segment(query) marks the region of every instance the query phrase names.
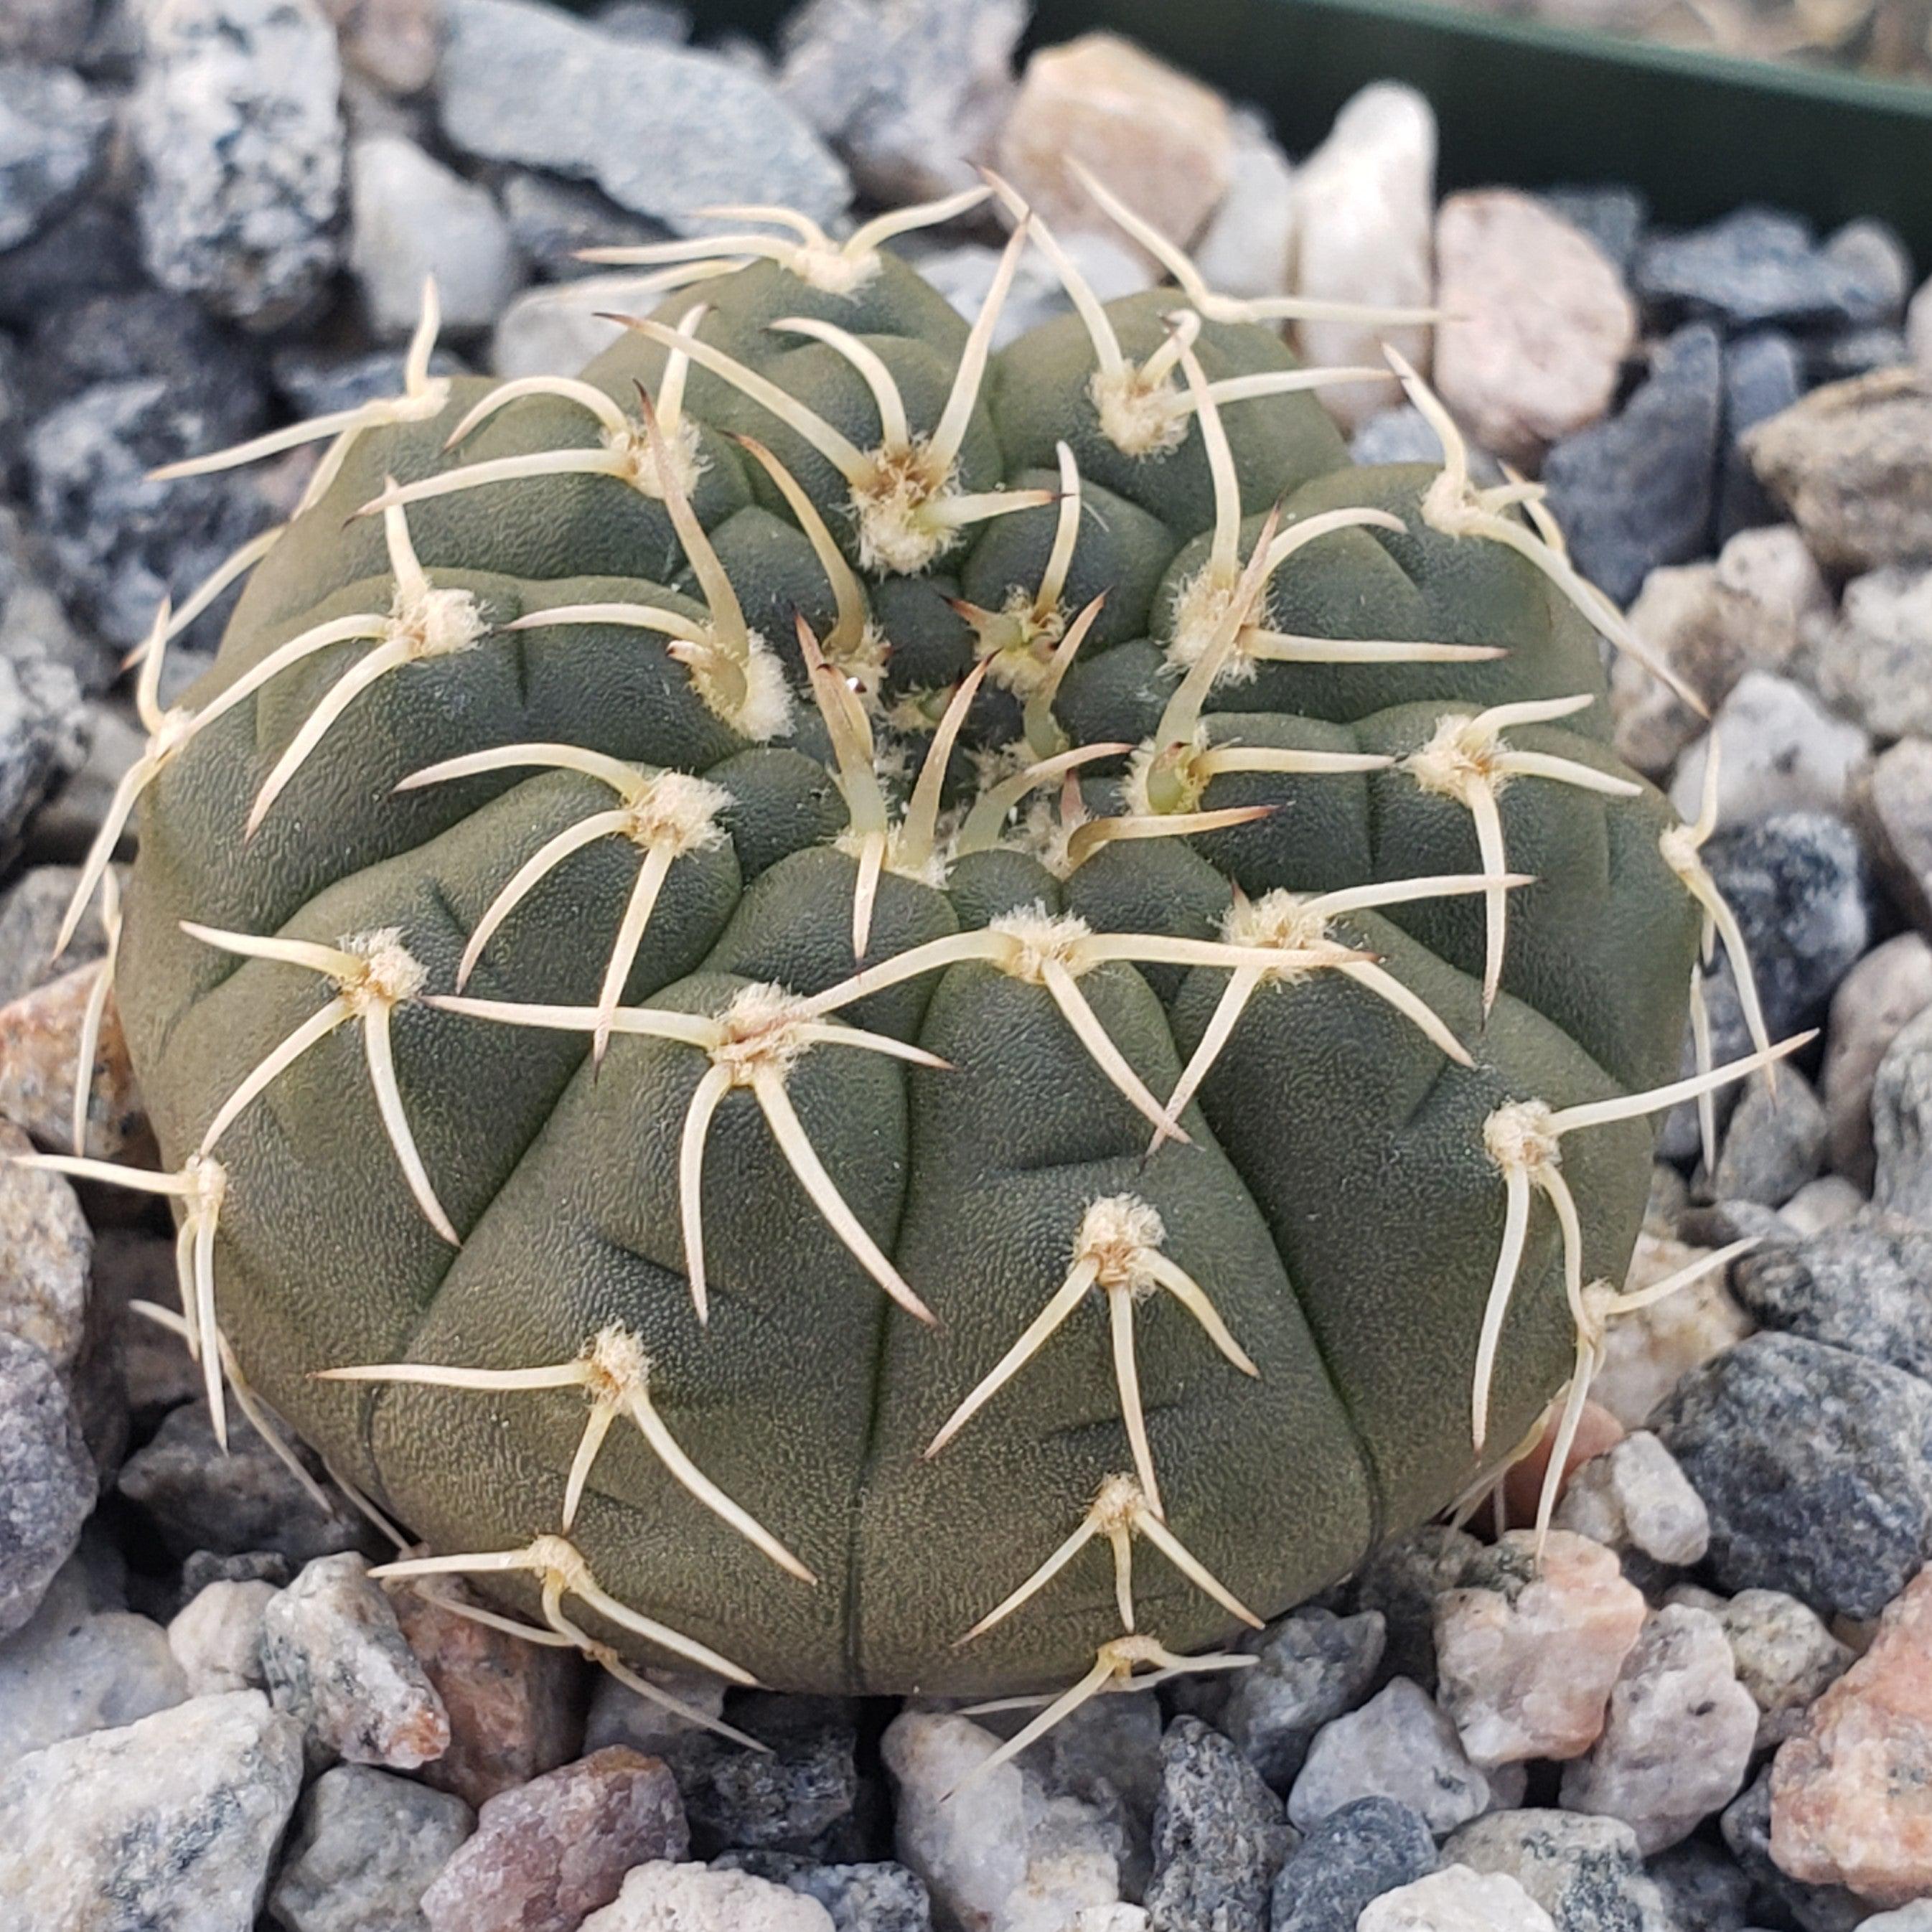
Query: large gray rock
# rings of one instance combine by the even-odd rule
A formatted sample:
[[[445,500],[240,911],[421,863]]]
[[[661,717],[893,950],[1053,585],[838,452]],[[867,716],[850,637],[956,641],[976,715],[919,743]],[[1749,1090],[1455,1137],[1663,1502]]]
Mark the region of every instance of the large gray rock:
[[[1932,1379],[1932,1230],[1904,1218],[1873,1213],[1822,1231],[1800,1242],[1765,1248],[1742,1258],[1732,1273],[1733,1292],[1760,1324],[1853,1352]]]
[[[1153,1922],[1173,1932],[1268,1932],[1270,1896],[1276,1875],[1295,1840],[1278,1798],[1225,1737],[1193,1717],[1176,1718],[1161,1744],[1162,1784],[1154,1822],[1154,1872],[1145,1898]]]
[[[1492,1814],[1463,1828],[1448,1841],[1442,1850],[1444,1866],[1460,1863],[1479,1872],[1512,1876],[1550,1914],[1558,1932],[1677,1932],[1660,1888],[1645,1874],[1635,1833],[1617,1820],[1546,1810],[1518,1810]]]
[[[1288,1799],[1288,1816],[1297,1827],[1306,1831],[1345,1807],[1370,1797],[1390,1799],[1420,1814],[1434,1833],[1444,1834],[1488,1809],[1492,1796],[1488,1778],[1469,1762],[1450,1720],[1426,1694],[1408,1679],[1397,1677],[1358,1711],[1336,1719],[1317,1735]]]
[[[528,0],[450,0],[439,106],[444,133],[459,150],[490,160],[516,162],[593,181],[621,206],[688,232],[705,230],[692,212],[711,202],[780,203],[824,222],[842,212],[850,193],[844,170],[801,117],[761,77],[722,56],[661,44],[617,40]]]
[[[59,67],[0,64],[0,250],[11,249],[27,241],[84,188],[100,163],[111,123],[110,112],[72,72]]]
[[[74,1928],[165,1929],[165,1932],[248,1932],[260,1908],[274,1848],[301,1787],[302,1751],[298,1728],[253,1690],[182,1703],[121,1730],[94,1732],[29,1755],[0,1772],[0,1921],[37,1932]]]
[[[215,311],[266,328],[293,317],[320,293],[340,258],[335,225],[342,190],[344,135],[338,107],[341,74],[334,32],[314,0],[171,0],[147,16],[146,56],[128,116],[128,130],[143,176],[139,202],[143,249],[150,275],[165,287],[196,296]]]
[[[0,1634],[16,1630],[32,1617],[57,1572],[74,1550],[95,1497],[95,1469],[66,1390],[47,1354],[30,1343],[0,1334]]]
[[[1294,1612],[1245,1643],[1261,1660],[1254,1669],[1236,1673],[1216,1720],[1272,1788],[1285,1794],[1299,1772],[1313,1737],[1324,1726],[1354,1707],[1370,1688],[1383,1658],[1384,1619],[1374,1610],[1346,1618],[1312,1606]]]

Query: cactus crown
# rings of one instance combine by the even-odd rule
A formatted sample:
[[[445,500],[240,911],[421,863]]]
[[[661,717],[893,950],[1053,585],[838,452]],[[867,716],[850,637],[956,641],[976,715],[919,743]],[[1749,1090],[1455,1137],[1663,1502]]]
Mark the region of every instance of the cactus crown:
[[[302,509],[154,625],[138,693],[150,737],[86,868],[76,919],[138,800],[142,851],[110,964],[170,1172],[38,1158],[172,1197],[180,1217],[184,1330],[221,1429],[229,1393],[267,1428],[256,1384],[352,1486],[423,1537],[388,1574],[481,1576],[534,1641],[574,1643],[634,1684],[643,1657],[800,1686],[1051,1693],[1001,1757],[1100,1690],[1252,1660],[1194,1649],[1298,1600],[1499,1466],[1496,1436],[1580,1412],[1644,1193],[1648,1114],[1773,1058],[1760,1020],[1748,1061],[1670,1081],[1693,958],[1741,941],[1684,827],[1606,752],[1597,634],[1636,649],[1620,615],[1576,575],[1533,485],[1475,490],[1456,428],[1413,370],[1300,368],[1270,327],[1294,305],[1232,301],[1096,183],[1092,192],[1177,286],[1103,307],[1046,226],[1001,184],[831,237],[784,210],[721,210],[737,231],[599,256],[652,265],[668,298],[583,376],[483,384],[428,376],[433,290],[400,394],[175,470],[325,444]],[[982,312],[965,326],[884,244],[995,194],[1016,223]],[[1441,469],[1351,470],[1310,391],[1398,380],[1439,428]],[[170,711],[157,700],[166,644],[228,584],[253,572],[215,670]],[[1023,253],[1058,268],[1074,310],[994,355],[994,329]]]

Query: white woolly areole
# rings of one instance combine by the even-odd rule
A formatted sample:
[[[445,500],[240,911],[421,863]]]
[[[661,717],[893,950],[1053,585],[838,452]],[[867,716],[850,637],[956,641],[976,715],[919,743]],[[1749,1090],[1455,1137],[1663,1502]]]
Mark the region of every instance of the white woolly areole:
[[[715,821],[732,802],[731,795],[722,788],[707,780],[680,772],[665,771],[646,780],[628,806],[628,836],[640,845],[668,850],[675,856],[694,850],[714,849],[724,843],[724,833]]]
[[[597,1333],[585,1351],[584,1358],[589,1372],[585,1387],[594,1399],[609,1401],[621,1399],[647,1384],[651,1364],[640,1337],[620,1324],[611,1324]]]
[[[1101,1532],[1108,1534],[1134,1527],[1147,1504],[1138,1483],[1130,1475],[1118,1472],[1106,1478],[1098,1489],[1089,1513],[1090,1520]]]
[[[188,1185],[185,1198],[193,1211],[202,1214],[218,1214],[224,1201],[228,1179],[226,1168],[212,1156],[198,1153],[189,1156],[183,1164],[182,1174]]]
[[[871,459],[871,473],[862,483],[851,486],[860,565],[865,568],[908,575],[920,574],[956,539],[956,530],[926,515],[930,506],[952,493],[957,463],[949,463],[943,474],[937,474],[926,445],[922,440],[904,449],[877,452]]]
[[[1088,393],[1096,410],[1103,434],[1121,453],[1138,458],[1170,453],[1184,442],[1190,425],[1186,394],[1165,376],[1151,382],[1138,367],[1126,362],[1117,368],[1096,370],[1088,382]]]
[[[1097,1284],[1108,1288],[1124,1288],[1137,1296],[1151,1292],[1156,1282],[1148,1264],[1149,1255],[1158,1250],[1166,1234],[1162,1218],[1151,1204],[1136,1196],[1123,1194],[1100,1198],[1089,1205],[1082,1219],[1075,1245],[1075,1261],[1095,1265]]]
[[[758,632],[747,632],[748,655],[737,668],[742,672],[746,690],[741,702],[726,697],[712,659],[728,656],[722,645],[695,651],[683,660],[700,698],[714,714],[738,734],[753,742],[765,742],[783,735],[791,728],[794,698],[782,663]]]
[[[388,1006],[412,1000],[419,994],[427,977],[426,970],[404,946],[400,928],[391,926],[343,938],[338,943],[340,950],[362,962],[362,970],[352,976],[346,974],[334,982],[358,1013],[374,1006]]]
[[[988,922],[988,930],[1015,941],[1016,953],[1001,966],[1010,976],[1039,984],[1043,980],[1045,967],[1051,962],[1078,975],[1077,947],[1090,935],[1090,928],[1078,916],[1049,915],[1040,902],[1030,908],[1000,915]]]
[[[1319,945],[1328,938],[1326,922],[1318,910],[1310,909],[1300,896],[1286,889],[1276,889],[1255,899],[1236,900],[1220,922],[1222,934],[1229,944],[1246,948],[1276,948],[1286,951],[1306,951]]]
[[[1446,714],[1440,719],[1431,739],[1403,761],[1405,768],[1423,790],[1463,801],[1474,788],[1486,788],[1493,796],[1508,784],[1509,775],[1496,764],[1502,748],[1497,731],[1480,716]]]
[[[713,1063],[729,1070],[736,1085],[748,1085],[761,1075],[775,1072],[783,1079],[811,1045],[802,1033],[806,1002],[782,987],[762,982],[740,989],[718,1018],[723,1036],[710,1051]]]
[[[1504,1172],[1533,1172],[1540,1168],[1561,1166],[1560,1138],[1552,1126],[1552,1110],[1543,1101],[1532,1100],[1507,1102],[1489,1115],[1483,1126],[1484,1148],[1492,1162]]]
[[[423,658],[450,655],[472,649],[479,643],[488,628],[476,596],[465,589],[428,587],[410,590],[400,586],[393,600],[388,626],[388,640],[406,644],[412,657]]]
[[[1694,875],[1704,870],[1696,826],[1682,823],[1667,827],[1658,838],[1659,850],[1667,866],[1681,878]]]
[[[647,430],[642,424],[627,421],[622,430],[604,430],[599,439],[605,451],[623,465],[623,479],[641,493],[662,501],[667,495],[667,480]],[[662,436],[668,459],[669,483],[688,498],[710,465],[703,454],[695,423],[682,417]]]

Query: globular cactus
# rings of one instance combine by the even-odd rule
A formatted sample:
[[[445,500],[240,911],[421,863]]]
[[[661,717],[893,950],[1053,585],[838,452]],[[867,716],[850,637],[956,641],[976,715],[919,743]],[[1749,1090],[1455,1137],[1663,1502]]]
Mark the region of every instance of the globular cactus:
[[[968,196],[831,240],[766,209],[749,234],[652,250],[670,296],[576,381],[433,378],[427,315],[401,394],[207,460],[331,439],[303,508],[156,631],[141,676],[151,742],[104,835],[82,900],[138,797],[141,836],[114,968],[121,1012],[168,1172],[46,1158],[176,1197],[187,1316],[217,1414],[252,1389],[426,1550],[397,1568],[472,1574],[503,1606],[622,1671],[680,1660],[796,1690],[1040,1694],[1040,1726],[1099,1688],[1250,1657],[1192,1654],[1342,1576],[1372,1546],[1490,1480],[1556,1400],[1574,1428],[1645,1202],[1654,1113],[1738,1070],[1674,1077],[1700,928],[1731,927],[1686,826],[1611,753],[1598,632],[1635,648],[1620,616],[1575,574],[1533,488],[1476,488],[1452,423],[1406,365],[1390,359],[1444,439],[1443,467],[1354,468],[1310,389],[1387,371],[1299,370],[1272,326],[1294,305],[1229,301],[1114,203],[1180,285],[1102,307],[1042,224],[1022,211],[986,310],[971,328],[884,244],[892,231],[964,212]],[[170,710],[156,697],[165,641],[216,588],[253,568],[215,668]],[[1076,308],[993,355],[993,325],[1023,250],[1057,265]]]

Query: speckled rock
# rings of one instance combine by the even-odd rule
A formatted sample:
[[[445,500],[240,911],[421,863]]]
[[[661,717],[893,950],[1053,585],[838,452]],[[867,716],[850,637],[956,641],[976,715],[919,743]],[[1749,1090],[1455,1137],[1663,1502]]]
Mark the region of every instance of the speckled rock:
[[[338,259],[334,226],[343,186],[343,130],[337,108],[341,72],[334,34],[314,0],[176,0],[148,18],[140,82],[131,104],[128,130],[143,174],[139,209],[148,272],[163,286],[196,297],[219,313],[266,328],[295,316],[318,294]]]
[[[931,1903],[925,1886],[908,1867],[891,1862],[824,1865],[794,1855],[770,1852],[729,1852],[713,1862],[714,1868],[745,1871],[815,1900],[829,1914],[836,1932],[933,1932]]]
[[[1392,1799],[1422,1816],[1433,1833],[1444,1835],[1489,1808],[1492,1798],[1488,1780],[1469,1761],[1450,1720],[1424,1690],[1406,1678],[1396,1677],[1359,1710],[1333,1720],[1317,1735],[1288,1799],[1288,1816],[1304,1831],[1356,1800],[1372,1797]]]
[[[1482,1546],[1468,1532],[1439,1524],[1426,1526],[1386,1543],[1370,1556],[1354,1582],[1354,1598],[1358,1612],[1375,1612],[1382,1618],[1386,1635],[1382,1667],[1432,1690],[1436,1681],[1434,1619],[1436,1600],[1443,1592],[1455,1586]]]
[[[81,966],[18,997],[0,1010],[0,1115],[44,1144],[64,1148],[69,1144],[75,1064],[82,1018],[98,970],[98,965]],[[94,1158],[114,1158],[145,1130],[146,1118],[112,994],[104,1013],[88,1119],[86,1153]]]
[[[662,1762],[613,1746],[489,1799],[479,1810],[476,1831],[453,1856],[422,1897],[422,1910],[431,1932],[576,1932],[586,1916],[617,1898],[626,1871],[653,1859],[682,1860],[688,1850],[688,1833],[674,1779]]]
[[[1844,1888],[1834,1885],[1805,1885],[1787,1875],[1774,1862],[1770,1852],[1772,1766],[1767,1764],[1752,1785],[1726,1808],[1720,1821],[1724,1843],[1753,1882],[1754,1904],[1762,1916],[1780,1924],[1794,1923],[1806,1932],[1852,1932],[1870,1916],[1871,1907]]]
[[[73,1406],[51,1359],[33,1344],[0,1334],[0,1635],[17,1630],[32,1616],[56,1574],[74,1550],[95,1498],[96,1472]]]
[[[1661,1892],[1644,1873],[1635,1834],[1618,1820],[1533,1808],[1495,1813],[1463,1828],[1443,1846],[1443,1859],[1514,1878],[1552,1919],[1556,1932],[1675,1932]]]
[[[474,1828],[474,1815],[462,1800],[373,1767],[344,1763],[327,1772],[308,1790],[297,1810],[269,1903],[270,1913],[285,1932],[421,1932],[424,1923],[418,1905],[422,1894]]]
[[[1932,1893],[1932,1782],[1925,1772],[1932,1728],[1932,1570],[1925,1570],[1886,1610],[1870,1647],[1817,1700],[1803,1726],[1778,1753],[1771,1784],[1771,1856],[1785,1873],[1804,1883],[1842,1885],[1879,1905],[1898,1906]]]
[[[1874,1078],[1871,1105],[1874,1156],[1874,1206],[1932,1227],[1932,1010],[1923,1011],[1900,1028],[1887,1048]]]
[[[1354,1932],[1552,1932],[1551,1918],[1514,1880],[1504,1874],[1482,1874],[1457,1864],[1391,1892],[1374,1900],[1361,1914]]]
[[[1154,1923],[1172,1932],[1268,1932],[1270,1898],[1274,1878],[1295,1840],[1283,1816],[1282,1802],[1226,1738],[1194,1718],[1181,1716],[1168,1726],[1160,1747],[1162,1781],[1153,1819],[1154,1870],[1144,1900]]]
[[[278,1594],[277,1586],[265,1581],[218,1580],[206,1586],[176,1616],[167,1628],[167,1646],[186,1678],[190,1695],[211,1695],[266,1686],[261,1655],[264,1610]]]
[[[38,1348],[58,1370],[70,1370],[80,1354],[86,1330],[92,1238],[70,1184],[59,1174],[13,1166],[8,1156],[32,1151],[28,1138],[8,1120],[0,1119],[0,1332]]]
[[[433,1594],[404,1582],[386,1593],[397,1622],[447,1714],[448,1748],[419,1770],[423,1782],[460,1797],[472,1807],[568,1762],[578,1750],[622,1742],[650,1753],[656,1749],[638,1738],[612,1734],[585,1738],[579,1712],[584,1666],[574,1653],[525,1642],[446,1606],[477,1600],[460,1579],[438,1578]]]
[[[1886,1365],[1796,1336],[1761,1332],[1690,1375],[1663,1406],[1654,1425],[1704,1501],[1711,1517],[1710,1574],[1727,1591],[1757,1587],[1786,1590],[1820,1610],[1863,1618],[1875,1616],[1904,1586],[1932,1534],[1932,1387]]]
[[[1674,807],[1694,820],[1701,808],[1710,743],[1714,740],[1723,747],[1718,788],[1718,824],[1723,828],[1741,826],[1776,813],[1794,811],[1838,811],[1845,806],[1860,766],[1870,755],[1870,740],[1858,727],[1828,711],[1808,688],[1790,678],[1755,669],[1744,673],[1720,705],[1710,730],[1684,750],[1668,788]]]
[[[1622,1576],[1614,1554],[1580,1536],[1552,1531],[1539,1564],[1533,1534],[1515,1531],[1468,1562],[1461,1586],[1438,1598],[1436,1624],[1440,1697],[1472,1762],[1480,1768],[1538,1758],[1571,1759],[1586,1750],[1601,1732],[1609,1695],[1645,1618],[1643,1596]]]
[[[1753,1075],[1745,1083],[1726,1128],[1717,1165],[1706,1184],[1712,1198],[1723,1202],[1744,1201],[1773,1208],[1780,1206],[1820,1171],[1828,1135],[1828,1122],[1822,1105],[1802,1072],[1781,1067],[1774,1088],[1762,1074]]]
[[[1767,1248],[1742,1258],[1733,1274],[1735,1292],[1761,1325],[1848,1349],[1925,1378],[1932,1378],[1932,1230],[1904,1217],[1874,1211],[1793,1244]]]
[[[1806,1710],[1851,1664],[1855,1654],[1832,1634],[1816,1614],[1792,1596],[1773,1590],[1746,1589],[1727,1599],[1693,1586],[1678,1586],[1666,1600],[1688,1603],[1716,1616],[1730,1646],[1737,1679],[1752,1697],[1760,1713],[1756,1746],[1760,1751],[1780,1744],[1802,1726]]]
[[[80,194],[100,166],[112,118],[106,104],[92,95],[78,76],[62,66],[0,64],[0,250],[10,250],[28,240]]]
[[[368,1577],[368,1562],[357,1553],[346,1552],[315,1558],[264,1607],[260,1664],[273,1702],[302,1724],[312,1762],[339,1757],[356,1762],[412,1770],[440,1756],[449,1743],[449,1721],[437,1694],[403,1635],[386,1594]]]
[[[1750,1924],[1751,1881],[1740,1865],[1719,1845],[1702,1837],[1690,1839],[1646,1862],[1647,1873],[1660,1888],[1676,1932],[1745,1932]]]
[[[1875,871],[1892,896],[1908,918],[1922,928],[1932,925],[1932,742],[1913,736],[1894,743],[1854,774],[1846,792],[1847,809],[1866,842]]]
[[[1556,1512],[1556,1525],[1617,1550],[1634,1550],[1660,1563],[1682,1568],[1700,1561],[1708,1543],[1708,1516],[1701,1499],[1658,1438],[1647,1431],[1636,1431],[1578,1470],[1572,1477]]]
[[[1820,1085],[1829,1123],[1828,1157],[1832,1170],[1869,1190],[1875,1169],[1870,1119],[1870,1095],[1877,1068],[1891,1042],[1905,1024],[1932,1002],[1932,946],[1922,933],[1905,933],[1883,942],[1846,972],[1832,1000]]]
[[[1430,1875],[1438,1864],[1436,1843],[1428,1824],[1420,1814],[1386,1797],[1367,1797],[1342,1805],[1312,1826],[1277,1876],[1272,1896],[1271,1932],[1355,1932],[1358,1919],[1371,1900]]]
[[[1750,1334],[1754,1325],[1727,1286],[1727,1270],[1720,1270],[1652,1305],[1621,1318],[1608,1328],[1605,1366],[1592,1384],[1592,1395],[1628,1427],[1640,1427],[1688,1372]],[[1625,1286],[1630,1290],[1640,1288],[1693,1263],[1706,1250],[1648,1232],[1640,1234]]]
[[[639,1864],[626,1874],[618,1898],[584,1920],[580,1932],[833,1932],[833,1922],[824,1906],[814,1900],[746,1873],[692,1864],[655,1861]]]
[[[32,1929],[168,1928],[168,1932],[246,1932],[260,1909],[275,1846],[301,1788],[302,1750],[298,1726],[273,1711],[260,1692],[248,1691],[187,1702],[122,1728],[69,1739],[15,1762],[0,1773],[0,1919]]]
[[[1932,697],[1925,688],[1922,658],[1924,639],[1932,620],[1932,569],[1892,566],[1859,576],[1846,586],[1835,622],[1824,629],[1815,647],[1814,674],[1821,696],[1882,741],[1932,733]]]
[[[697,1856],[706,1858],[732,1847],[805,1852],[820,1848],[852,1815],[860,1794],[854,1714],[844,1700],[749,1693],[733,1702],[734,1723],[769,1748],[754,1753],[713,1733],[689,1733],[668,1759],[677,1778]]]
[[[1747,1777],[1758,1727],[1759,1708],[1738,1679],[1723,1625],[1708,1612],[1678,1604],[1654,1612],[1641,1633],[1612,1690],[1604,1733],[1588,1755],[1565,1767],[1560,1799],[1565,1809],[1618,1818],[1631,1826],[1646,1856],[1680,1841],[1736,1796]]]
[[[1282,1618],[1244,1644],[1261,1660],[1254,1669],[1234,1674],[1218,1712],[1207,1712],[1272,1788],[1284,1795],[1299,1772],[1312,1737],[1322,1726],[1354,1706],[1369,1689],[1382,1661],[1384,1642],[1384,1620],[1373,1610],[1345,1618],[1321,1607],[1308,1606]]]

